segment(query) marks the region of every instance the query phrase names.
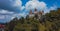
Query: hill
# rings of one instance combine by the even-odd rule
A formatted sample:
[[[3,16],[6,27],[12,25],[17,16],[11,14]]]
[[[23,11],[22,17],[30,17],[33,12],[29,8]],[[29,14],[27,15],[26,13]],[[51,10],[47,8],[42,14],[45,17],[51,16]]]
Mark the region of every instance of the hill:
[[[9,31],[60,31],[60,8],[56,9],[58,10],[51,10],[50,13],[46,13],[46,14],[42,16],[40,20],[34,19],[34,17],[29,18],[28,15],[26,18],[22,17],[18,20],[19,19],[15,18],[12,20],[11,21],[11,22],[6,24],[6,29],[4,30]]]

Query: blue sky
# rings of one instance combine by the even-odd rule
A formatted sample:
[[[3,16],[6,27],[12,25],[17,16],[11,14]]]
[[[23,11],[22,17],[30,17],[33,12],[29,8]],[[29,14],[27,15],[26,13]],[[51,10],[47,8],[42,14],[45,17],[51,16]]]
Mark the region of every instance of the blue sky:
[[[25,17],[29,12],[30,8],[33,12],[36,7],[38,11],[42,10],[46,13],[50,11],[51,10],[57,10],[55,9],[60,8],[60,1],[59,3],[60,0],[0,0],[0,23],[3,23],[8,22],[14,18],[16,17],[20,18],[21,16]]]

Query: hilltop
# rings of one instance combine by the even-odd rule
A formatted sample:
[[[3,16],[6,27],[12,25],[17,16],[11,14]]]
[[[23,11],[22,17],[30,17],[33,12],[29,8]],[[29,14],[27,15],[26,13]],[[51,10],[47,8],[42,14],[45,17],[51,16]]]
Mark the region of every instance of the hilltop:
[[[11,31],[60,31],[60,8],[56,9],[58,10],[51,10],[50,13],[46,13],[46,14],[41,16],[41,19],[37,20],[38,19],[33,19],[37,17],[30,17],[29,19],[29,16],[26,16],[26,18],[22,17],[19,19],[15,18],[12,20],[10,20],[12,21],[6,24],[6,29],[4,30]]]

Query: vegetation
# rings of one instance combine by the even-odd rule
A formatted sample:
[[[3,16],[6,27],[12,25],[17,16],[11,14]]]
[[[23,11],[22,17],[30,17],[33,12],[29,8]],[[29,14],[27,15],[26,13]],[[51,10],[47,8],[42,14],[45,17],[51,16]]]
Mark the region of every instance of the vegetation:
[[[15,18],[12,20],[10,20],[12,21],[6,24],[6,29],[4,30],[9,31],[60,31],[60,8],[56,9],[58,10],[52,10],[48,13],[46,13],[43,17],[42,15],[41,20],[34,19],[34,17],[29,18],[28,15],[26,18],[22,17],[19,19]]]

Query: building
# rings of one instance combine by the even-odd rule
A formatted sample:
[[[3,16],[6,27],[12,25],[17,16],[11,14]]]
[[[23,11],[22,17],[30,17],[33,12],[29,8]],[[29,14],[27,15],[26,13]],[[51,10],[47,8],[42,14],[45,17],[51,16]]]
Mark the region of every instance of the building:
[[[34,17],[34,13],[33,15],[32,10],[30,10],[29,14],[29,18],[32,17]]]
[[[37,9],[35,9],[34,12],[35,15],[39,14],[38,13]]]
[[[39,11],[38,15],[38,19],[39,19],[44,15],[44,11]]]
[[[39,11],[38,13],[38,9],[37,11],[36,7],[33,13],[31,9],[29,13],[29,19],[31,17],[35,17],[35,19],[40,19],[43,14],[44,16],[44,11]]]

